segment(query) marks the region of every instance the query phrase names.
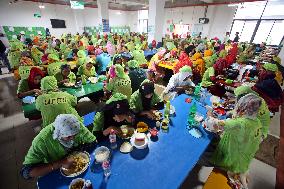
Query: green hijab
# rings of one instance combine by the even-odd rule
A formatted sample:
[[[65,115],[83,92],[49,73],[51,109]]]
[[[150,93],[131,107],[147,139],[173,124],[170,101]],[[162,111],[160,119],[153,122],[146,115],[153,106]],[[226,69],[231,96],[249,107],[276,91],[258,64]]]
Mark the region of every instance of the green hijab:
[[[50,91],[58,89],[57,81],[55,77],[53,76],[48,76],[44,77],[41,81],[41,90],[46,91]]]

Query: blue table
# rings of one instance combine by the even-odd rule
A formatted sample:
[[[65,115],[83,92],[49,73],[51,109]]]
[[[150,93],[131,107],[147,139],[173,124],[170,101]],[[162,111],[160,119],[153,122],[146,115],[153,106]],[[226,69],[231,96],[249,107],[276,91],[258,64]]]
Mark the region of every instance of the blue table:
[[[176,107],[176,116],[171,118],[171,125],[168,133],[159,132],[158,140],[156,142],[150,141],[148,149],[140,150],[135,149],[129,154],[121,154],[118,149],[112,152],[111,169],[112,174],[108,180],[104,179],[102,172],[96,173],[91,172],[90,168],[83,174],[80,177],[91,180],[94,188],[105,188],[114,189],[118,188],[131,189],[138,189],[143,188],[152,189],[171,189],[179,187],[196,164],[203,153],[209,144],[213,136],[202,129],[203,137],[198,139],[190,135],[186,128],[186,123],[189,109],[195,100],[194,100],[189,104],[185,102],[187,95],[180,95],[170,103]],[[61,175],[58,170],[38,179],[38,189],[67,189],[69,184],[73,178],[67,178]],[[206,116],[206,109],[197,102],[197,111]],[[95,156],[91,155],[91,164],[93,161]]]
[[[150,56],[152,56],[156,54],[157,53],[157,49],[152,49],[154,50],[146,50],[144,51],[144,55],[145,57]]]

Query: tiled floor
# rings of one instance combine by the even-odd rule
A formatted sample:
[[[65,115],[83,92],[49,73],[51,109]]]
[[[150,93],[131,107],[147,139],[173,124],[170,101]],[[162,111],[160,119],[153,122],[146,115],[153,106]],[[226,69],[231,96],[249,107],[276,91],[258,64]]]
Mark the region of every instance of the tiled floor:
[[[34,137],[39,130],[40,121],[29,121],[25,119],[21,110],[21,103],[16,97],[16,90],[17,84],[11,76],[12,75],[0,76],[0,150],[0,177],[1,175],[0,189],[8,188],[11,189],[32,189],[36,188],[36,184],[35,180],[27,181],[24,180],[20,177],[19,172],[21,168],[24,157]],[[250,167],[250,174],[251,176],[250,189],[270,189],[274,188],[276,169],[257,160],[254,160]],[[204,167],[200,170],[196,167],[189,175],[181,187],[183,189],[189,189],[194,188],[201,189],[203,184],[206,180],[212,169]],[[94,106],[86,99],[82,99],[79,107],[81,116],[82,115],[94,110]],[[273,135],[279,136],[279,115],[276,115],[272,122],[271,128],[270,130]]]

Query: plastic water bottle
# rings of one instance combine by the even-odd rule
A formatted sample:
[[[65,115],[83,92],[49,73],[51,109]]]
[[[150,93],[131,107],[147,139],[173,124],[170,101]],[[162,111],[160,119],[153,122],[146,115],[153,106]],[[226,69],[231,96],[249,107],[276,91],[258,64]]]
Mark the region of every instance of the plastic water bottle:
[[[110,176],[111,172],[110,162],[109,161],[105,161],[102,163],[102,167],[104,171],[104,176],[106,177]]]
[[[117,148],[116,135],[114,130],[112,129],[111,129],[109,137],[110,145],[111,149],[116,149]]]
[[[201,89],[200,97],[200,101],[201,105],[205,106],[207,104],[205,103],[206,97],[206,92],[204,88],[202,91]]]

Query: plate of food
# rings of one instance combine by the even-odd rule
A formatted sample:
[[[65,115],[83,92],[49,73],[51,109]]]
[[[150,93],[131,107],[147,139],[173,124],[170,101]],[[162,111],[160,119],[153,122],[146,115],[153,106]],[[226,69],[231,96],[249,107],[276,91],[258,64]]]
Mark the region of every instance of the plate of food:
[[[146,134],[144,133],[136,133],[131,137],[130,141],[131,145],[137,148],[138,149],[145,149],[148,145],[149,140]]]
[[[120,128],[121,132],[118,133],[118,136],[123,139],[127,139],[131,138],[135,131],[135,129],[126,125],[122,125]]]
[[[89,77],[88,80],[92,83],[97,83],[98,82],[98,78],[96,77]]]
[[[84,151],[85,152],[75,152],[70,155],[73,159],[74,157],[74,166],[73,166],[69,169],[68,169],[61,167],[60,170],[61,174],[66,177],[75,177],[81,174],[86,171],[88,167],[90,164],[90,157],[89,153]]]
[[[69,187],[69,189],[84,189],[85,181],[84,179],[80,178],[75,178],[77,179],[73,179],[70,184]]]
[[[162,112],[156,111],[152,112],[154,113],[154,118],[155,116],[154,120],[158,121],[162,119],[163,115]]]
[[[64,83],[64,86],[67,87],[71,87],[75,86],[75,83],[69,82],[68,83]]]
[[[128,142],[124,142],[121,146],[120,148],[120,152],[123,153],[129,153],[133,150],[133,146]]]
[[[138,122],[137,125],[137,131],[140,133],[147,132],[149,127],[145,122]]]

